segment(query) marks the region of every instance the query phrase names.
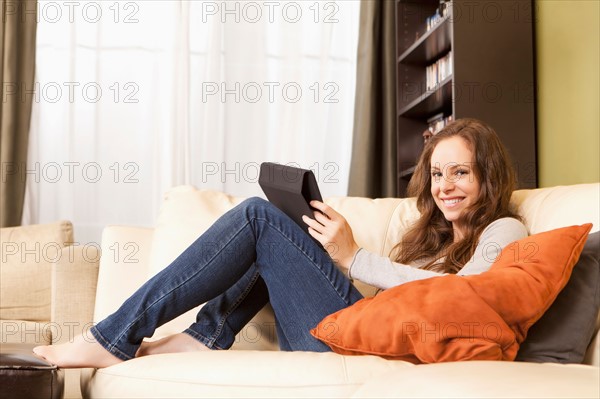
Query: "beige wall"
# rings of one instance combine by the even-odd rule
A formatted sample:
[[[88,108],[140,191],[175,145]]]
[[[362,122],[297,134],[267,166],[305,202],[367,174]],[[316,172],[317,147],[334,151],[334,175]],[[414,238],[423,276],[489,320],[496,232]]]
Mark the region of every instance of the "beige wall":
[[[538,149],[539,187],[570,184],[596,182],[600,181],[600,124],[599,120],[600,106],[600,67],[599,63],[600,51],[600,0],[536,0],[536,35],[537,57],[538,109]]]

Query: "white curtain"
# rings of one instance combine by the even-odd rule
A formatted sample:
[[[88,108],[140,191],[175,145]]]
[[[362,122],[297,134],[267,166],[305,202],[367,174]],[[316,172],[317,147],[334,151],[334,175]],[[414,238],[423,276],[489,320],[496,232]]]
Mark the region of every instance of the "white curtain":
[[[35,88],[23,88],[25,94],[34,89],[34,105],[28,165],[24,173],[28,180],[23,224],[42,223],[66,218],[74,223],[77,242],[99,242],[102,228],[108,224],[153,226],[165,190],[184,183],[241,196],[263,195],[257,183],[258,165],[265,160],[291,164],[315,170],[323,196],[346,195],[351,148],[358,32],[359,1],[134,1],[39,2],[38,46]]]

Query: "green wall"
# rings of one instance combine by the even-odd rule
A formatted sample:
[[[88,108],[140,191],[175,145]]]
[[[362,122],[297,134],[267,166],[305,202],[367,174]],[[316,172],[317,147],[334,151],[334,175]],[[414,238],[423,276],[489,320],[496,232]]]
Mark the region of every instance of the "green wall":
[[[596,182],[600,181],[600,164],[599,160],[600,144],[600,93],[600,0],[536,0],[536,27],[538,106],[538,174],[540,187]]]

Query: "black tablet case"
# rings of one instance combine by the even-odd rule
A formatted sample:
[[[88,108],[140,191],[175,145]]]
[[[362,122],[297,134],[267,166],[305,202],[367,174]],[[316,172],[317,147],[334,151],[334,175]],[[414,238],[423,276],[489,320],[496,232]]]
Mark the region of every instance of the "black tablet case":
[[[313,200],[323,201],[315,178],[312,171],[285,165],[267,162],[261,163],[259,178],[259,184],[267,197],[267,199],[285,213],[301,227],[308,235],[308,226],[302,219],[303,214],[314,219],[314,208],[310,207],[309,202]]]

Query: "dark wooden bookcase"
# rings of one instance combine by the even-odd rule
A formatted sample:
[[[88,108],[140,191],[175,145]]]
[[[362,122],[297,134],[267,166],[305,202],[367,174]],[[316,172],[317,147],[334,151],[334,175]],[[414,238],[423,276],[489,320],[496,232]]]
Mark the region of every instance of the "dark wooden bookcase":
[[[533,188],[537,186],[534,55],[534,25],[533,2],[529,0],[489,1],[454,0],[446,2],[447,14],[427,32],[426,19],[435,14],[440,5],[440,0],[396,0],[397,104],[397,152],[398,196],[406,197],[406,188],[424,144],[423,133],[427,128],[429,118],[442,113],[455,119],[466,117],[477,118],[489,124],[497,131],[508,150],[518,175],[519,188]],[[431,89],[426,89],[426,67],[452,51],[452,74]]]

